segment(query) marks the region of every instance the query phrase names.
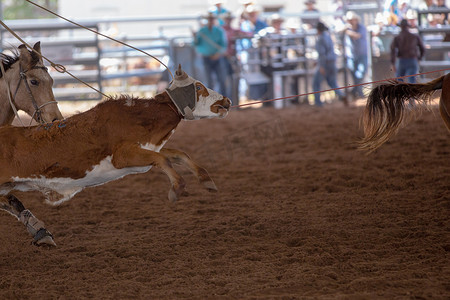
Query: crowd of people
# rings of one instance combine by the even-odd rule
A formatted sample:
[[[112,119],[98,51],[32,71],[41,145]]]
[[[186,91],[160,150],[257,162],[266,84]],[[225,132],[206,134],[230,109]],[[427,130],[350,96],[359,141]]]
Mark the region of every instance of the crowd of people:
[[[318,55],[316,68],[312,84],[312,91],[320,91],[322,82],[326,81],[331,88],[337,88],[337,76],[335,40],[328,31],[328,27],[332,27],[333,31],[342,37],[343,49],[345,49],[345,67],[350,72],[352,81],[355,86],[350,92],[352,99],[364,98],[364,93],[361,85],[364,81],[367,73],[369,52],[368,45],[368,30],[357,13],[349,11],[341,17],[336,17],[335,22],[329,26],[320,18],[320,13],[316,6],[315,0],[307,0],[303,3],[304,7],[302,18],[296,22],[287,21],[278,14],[274,14],[266,18],[262,18],[262,9],[254,1],[246,0],[241,0],[242,7],[234,13],[225,7],[225,1],[211,1],[212,9],[205,15],[200,30],[193,32],[195,49],[202,59],[208,86],[218,87],[219,92],[230,97],[232,93],[232,77],[235,72],[236,60],[245,58],[246,50],[252,46],[251,38],[260,35],[273,34],[284,35],[312,30],[317,32],[315,39],[315,49]],[[400,76],[415,74],[418,70],[418,62],[424,55],[423,43],[418,35],[410,32],[409,28],[416,26],[417,15],[412,14],[408,0],[387,0],[384,11],[377,14],[375,21],[380,28],[387,26],[400,26],[402,30],[399,36],[391,46],[391,55],[392,69]],[[269,85],[265,85],[256,93],[254,98],[262,99],[271,97]],[[431,0],[425,0],[428,8],[432,5],[441,7],[445,6],[445,1],[439,0],[435,3]],[[348,104],[347,97],[338,89],[335,96],[344,103]],[[447,23],[447,14],[439,14],[441,24]],[[335,9],[342,9],[342,1],[334,0]],[[315,105],[321,106],[320,94],[315,94]]]

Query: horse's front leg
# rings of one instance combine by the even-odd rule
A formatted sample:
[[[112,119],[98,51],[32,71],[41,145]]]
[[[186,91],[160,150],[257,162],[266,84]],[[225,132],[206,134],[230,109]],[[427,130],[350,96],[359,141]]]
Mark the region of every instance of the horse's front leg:
[[[198,179],[201,184],[209,191],[213,192],[217,192],[217,188],[214,182],[209,175],[206,169],[202,168],[191,159],[185,152],[178,150],[174,149],[162,148],[159,152],[168,158],[169,158],[171,162],[181,165],[185,165]]]
[[[172,186],[169,192],[168,199],[173,202],[177,201],[179,197],[185,193],[185,181],[175,170],[172,166],[170,160],[160,153],[144,149],[136,144],[127,144],[121,146],[113,152],[112,164],[116,168],[120,169],[128,167],[134,167],[155,166],[161,169],[168,176]]]
[[[32,214],[30,210],[26,209],[22,203],[13,194],[8,194],[8,195],[0,197],[0,208],[6,211],[17,218],[21,222],[26,226],[27,230],[33,237],[33,244],[38,246],[43,245],[49,245],[56,246],[52,235],[45,227],[44,223],[38,219]]]

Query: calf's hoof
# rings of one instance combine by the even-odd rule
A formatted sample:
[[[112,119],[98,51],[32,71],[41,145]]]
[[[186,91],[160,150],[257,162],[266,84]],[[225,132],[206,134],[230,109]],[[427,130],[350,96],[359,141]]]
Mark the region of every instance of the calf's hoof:
[[[55,246],[56,248],[56,244],[53,239],[53,235],[47,230],[45,228],[41,228],[36,234],[33,239],[33,245],[40,246],[46,245],[49,246]]]
[[[215,184],[212,180],[207,180],[209,181],[203,181],[202,183],[205,188],[210,192],[217,192],[218,190]]]

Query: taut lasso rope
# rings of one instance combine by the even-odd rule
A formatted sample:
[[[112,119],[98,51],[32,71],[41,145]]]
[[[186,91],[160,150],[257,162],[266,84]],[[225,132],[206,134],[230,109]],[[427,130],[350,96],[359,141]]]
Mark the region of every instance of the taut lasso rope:
[[[0,24],[9,32],[16,38],[35,53],[45,60],[57,71],[61,73],[66,73],[72,77],[73,78],[84,84],[97,92],[107,98],[111,98],[99,90],[90,85],[86,82],[80,79],[68,71],[66,69],[63,65],[59,64],[56,64],[52,61],[37,51],[27,43],[11,29],[1,20],[0,19]]]
[[[48,9],[33,2],[29,0],[25,0],[28,2],[58,17],[74,25],[92,32],[95,34],[99,35],[106,38],[123,45],[140,52],[156,60],[157,61],[167,69],[172,79],[173,79],[173,75],[167,65],[165,64],[160,60],[156,57],[140,49],[130,45],[126,43],[108,36],[99,32],[84,26],[66,18]]]
[[[232,108],[248,106],[263,103],[289,99],[291,98],[298,97],[306,96],[320,93],[325,92],[333,91],[343,89],[351,88],[353,87],[379,83],[389,81],[394,81],[400,79],[416,76],[420,75],[424,75],[433,73],[446,71],[450,71],[450,68],[446,68],[448,69],[443,69],[420,73],[398,77],[379,80],[352,85],[330,89],[312,92],[302,94],[294,95],[283,97],[271,99],[259,101],[256,101],[244,104],[231,106]]]

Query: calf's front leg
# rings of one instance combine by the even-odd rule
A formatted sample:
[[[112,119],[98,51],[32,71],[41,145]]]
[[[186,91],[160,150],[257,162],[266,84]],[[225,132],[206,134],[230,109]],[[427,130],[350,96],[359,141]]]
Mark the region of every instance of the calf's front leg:
[[[144,149],[136,144],[127,144],[119,147],[113,152],[112,163],[114,167],[119,169],[127,167],[132,167],[155,166],[161,169],[168,176],[172,186],[169,192],[168,197],[170,201],[175,202],[185,191],[185,181],[175,170],[172,166],[170,160],[160,153]]]
[[[27,230],[33,237],[33,244],[38,246],[43,245],[47,245],[56,246],[56,243],[54,242],[52,234],[46,229],[44,223],[38,219],[32,214],[30,210],[26,209],[22,203],[13,194],[8,194],[8,195],[0,197],[0,208],[6,211],[17,218],[21,222],[26,226]]]
[[[194,162],[189,156],[189,155],[182,151],[176,149],[162,148],[159,152],[168,158],[169,158],[171,162],[181,165],[183,164],[197,177],[199,181],[208,191],[213,192],[217,192],[217,188],[214,182],[209,175],[206,169],[203,168]]]

